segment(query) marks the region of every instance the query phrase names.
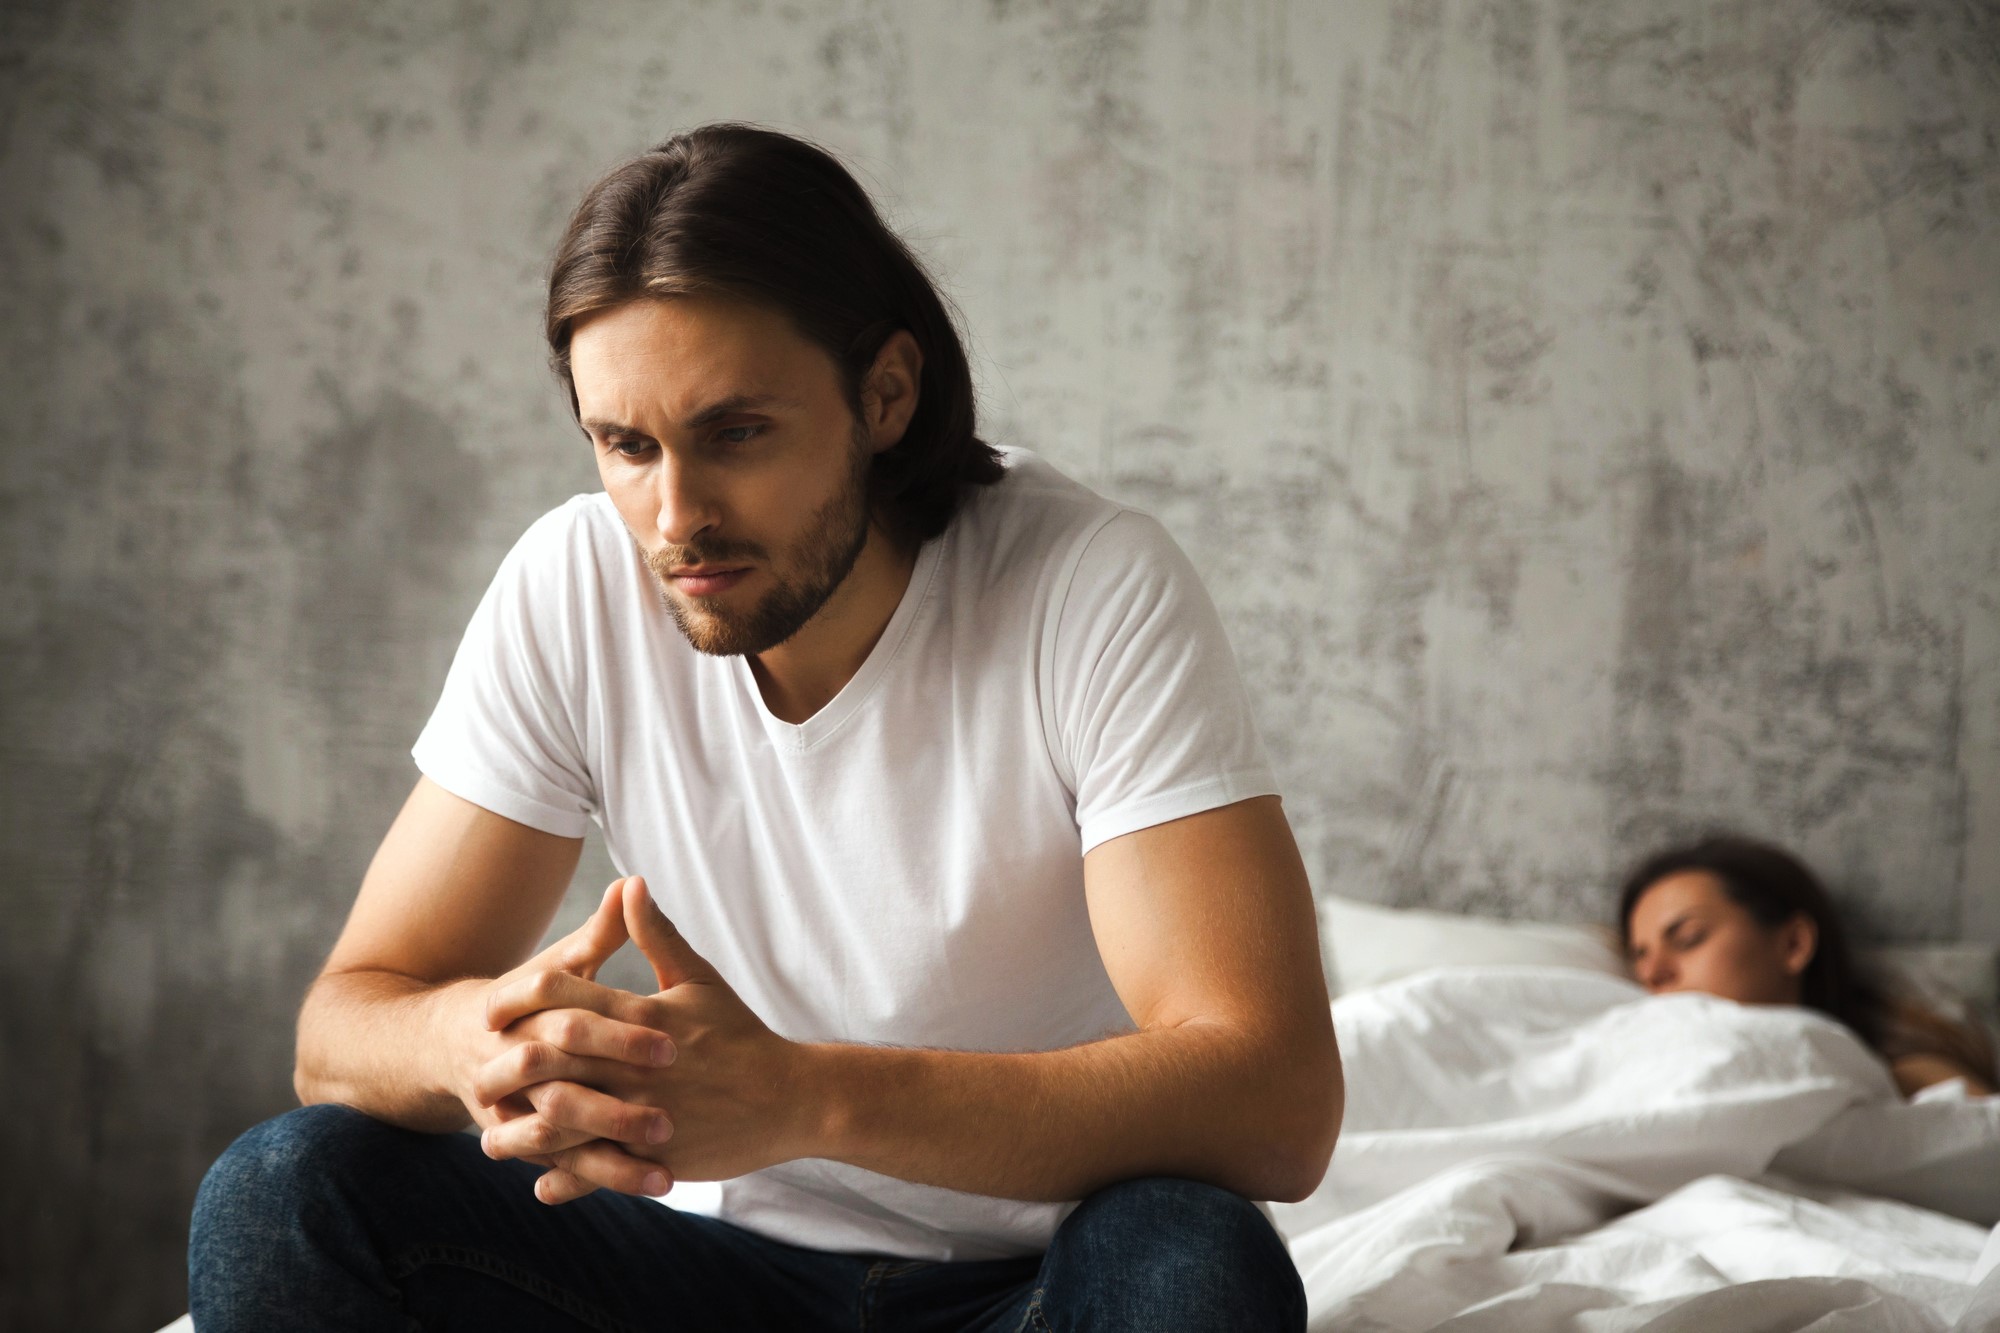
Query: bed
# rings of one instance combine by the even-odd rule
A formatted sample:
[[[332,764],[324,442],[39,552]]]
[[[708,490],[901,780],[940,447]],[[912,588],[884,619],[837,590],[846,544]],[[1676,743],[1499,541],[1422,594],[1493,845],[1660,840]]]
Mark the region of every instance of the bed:
[[[1348,1086],[1347,1114],[1332,1170],[1310,1199],[1272,1208],[1303,1275],[1313,1331],[1415,1332],[1699,1333],[1986,1333],[2000,1327],[2000,1097],[1971,1097],[1951,1083],[1904,1103],[1881,1064],[1843,1027],[1802,1010],[1748,1008],[1697,994],[1649,999],[1625,977],[1617,950],[1603,931],[1393,909],[1336,899],[1321,902],[1322,945]],[[1981,946],[1940,946],[1879,952],[1875,959],[1942,1006],[1990,1023],[1995,1010],[1995,953]],[[675,1206],[712,1212],[716,1187],[680,1186]],[[184,1319],[161,1333],[189,1333]]]
[[[1594,931],[1399,911],[1337,900],[1322,907],[1323,940],[1348,1086],[1348,1111],[1332,1171],[1311,1199],[1273,1210],[1306,1282],[1313,1330],[1575,1330],[1579,1333],[1686,1330],[2000,1330],[2000,1097],[1971,1097],[1955,1082],[1903,1102],[1879,1062],[1839,1024],[1797,1009],[1750,1008],[1699,995],[1650,998],[1627,980],[1609,939]],[[1946,946],[1877,956],[1937,1002],[1991,1018],[1994,954],[1977,946]]]

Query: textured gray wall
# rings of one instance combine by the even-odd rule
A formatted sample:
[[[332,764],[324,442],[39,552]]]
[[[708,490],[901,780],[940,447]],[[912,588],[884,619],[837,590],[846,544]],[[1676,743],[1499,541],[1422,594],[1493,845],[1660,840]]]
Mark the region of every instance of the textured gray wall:
[[[1159,512],[1197,559],[1237,640],[1320,891],[1538,916],[1597,917],[1615,869],[1663,837],[1719,819],[1805,849],[1877,936],[2000,939],[2000,21],[1986,4],[1857,0],[1107,3],[248,6],[0,3],[0,454],[4,939],[6,1324],[147,1328],[181,1308],[185,1210],[202,1169],[236,1131],[289,1103],[290,1016],[413,772],[406,755],[486,576],[527,520],[594,478],[541,365],[538,279],[562,217],[595,172],[678,126],[730,116],[806,131],[846,154],[935,266],[968,316],[992,437],[1037,448],[1080,477]]]

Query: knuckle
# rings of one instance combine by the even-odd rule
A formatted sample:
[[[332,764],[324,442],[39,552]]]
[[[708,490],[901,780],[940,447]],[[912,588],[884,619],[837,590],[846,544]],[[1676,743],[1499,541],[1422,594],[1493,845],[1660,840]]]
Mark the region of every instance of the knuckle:
[[[628,1154],[607,1146],[597,1156],[592,1173],[594,1177],[623,1192],[635,1192],[651,1167]]]
[[[554,1153],[560,1157],[569,1155],[557,1152],[560,1144],[561,1135],[556,1126],[545,1119],[538,1119],[527,1131],[530,1149],[537,1152]]]
[[[553,1048],[539,1041],[531,1041],[522,1044],[518,1049],[521,1074],[528,1076],[540,1075],[547,1072],[552,1066],[555,1054]]]
[[[562,1086],[553,1086],[548,1089],[540,1100],[539,1107],[545,1118],[552,1122],[568,1124],[573,1122],[577,1098]]]

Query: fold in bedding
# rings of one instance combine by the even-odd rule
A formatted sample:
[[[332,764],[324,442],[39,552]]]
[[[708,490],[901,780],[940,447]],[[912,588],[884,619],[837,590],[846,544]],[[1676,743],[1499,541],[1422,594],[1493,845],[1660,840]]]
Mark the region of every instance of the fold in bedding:
[[[1309,1200],[1275,1209],[1306,1282],[1314,1329],[1538,1329],[1620,1333],[1681,1329],[1946,1330],[2000,1327],[2000,1278],[1980,1262],[2000,1210],[2000,1098],[1943,1097],[1904,1104],[1880,1061],[1843,1026],[1802,1009],[1742,1006],[1704,995],[1651,996],[1613,977],[1556,969],[1460,967],[1345,996],[1333,1006],[1348,1086],[1347,1116],[1329,1177]]]

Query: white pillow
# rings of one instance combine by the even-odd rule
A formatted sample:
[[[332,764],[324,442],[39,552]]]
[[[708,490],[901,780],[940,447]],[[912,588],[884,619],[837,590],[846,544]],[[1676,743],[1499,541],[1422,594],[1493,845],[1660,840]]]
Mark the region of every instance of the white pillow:
[[[1609,928],[1524,922],[1421,910],[1383,907],[1340,897],[1322,897],[1317,904],[1322,958],[1331,996],[1389,982],[1431,967],[1506,964],[1570,967],[1629,978],[1625,963]]]
[[[1392,981],[1429,967],[1499,964],[1565,966],[1627,977],[1631,974],[1610,927],[1549,924],[1380,906],[1331,895],[1317,901],[1322,962],[1331,996]],[[2000,962],[1992,945],[1972,943],[1880,946],[1862,951],[1863,963],[1904,982],[1920,997],[1958,1016],[1991,1023],[2000,1007]]]

